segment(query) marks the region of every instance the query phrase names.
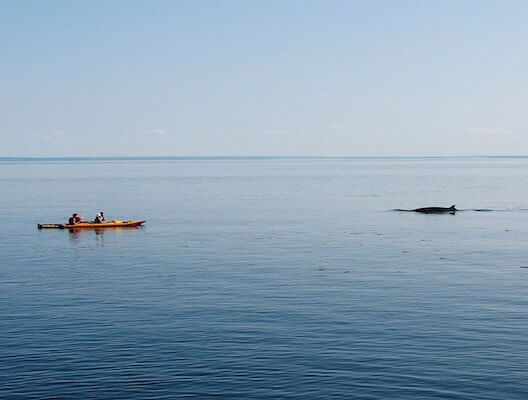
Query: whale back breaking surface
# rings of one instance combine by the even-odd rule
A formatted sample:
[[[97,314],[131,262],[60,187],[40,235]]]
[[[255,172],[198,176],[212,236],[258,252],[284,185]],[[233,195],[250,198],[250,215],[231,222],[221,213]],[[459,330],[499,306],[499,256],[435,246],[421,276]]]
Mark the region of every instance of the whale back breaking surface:
[[[427,207],[419,208],[411,210],[411,211],[428,214],[437,213],[435,214],[444,213],[450,213],[454,214],[457,210],[454,204],[450,207]]]

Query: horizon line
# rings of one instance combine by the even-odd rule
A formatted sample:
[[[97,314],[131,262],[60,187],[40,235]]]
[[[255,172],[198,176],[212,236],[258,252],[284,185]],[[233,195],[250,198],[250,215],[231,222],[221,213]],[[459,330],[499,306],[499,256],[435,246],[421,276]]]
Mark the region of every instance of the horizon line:
[[[395,155],[387,156],[374,156],[370,155],[352,156],[332,156],[310,155],[187,155],[163,156],[135,155],[133,156],[0,156],[0,161],[26,161],[55,160],[59,161],[66,160],[72,161],[77,160],[81,161],[86,160],[150,160],[157,159],[161,160],[194,159],[211,160],[234,159],[262,159],[260,160],[273,159],[443,159],[456,158],[460,159],[497,158],[528,158],[528,155],[430,155],[408,156]]]

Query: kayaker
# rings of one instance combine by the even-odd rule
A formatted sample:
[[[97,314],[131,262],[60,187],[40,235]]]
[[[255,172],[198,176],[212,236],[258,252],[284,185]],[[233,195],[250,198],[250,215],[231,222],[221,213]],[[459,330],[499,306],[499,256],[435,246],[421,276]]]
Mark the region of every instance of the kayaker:
[[[79,223],[82,222],[82,218],[84,217],[76,213],[73,213],[72,217],[69,218],[68,224],[70,225],[74,225]]]
[[[96,216],[94,222],[96,223],[100,223],[105,222],[104,212],[102,211],[100,211]]]

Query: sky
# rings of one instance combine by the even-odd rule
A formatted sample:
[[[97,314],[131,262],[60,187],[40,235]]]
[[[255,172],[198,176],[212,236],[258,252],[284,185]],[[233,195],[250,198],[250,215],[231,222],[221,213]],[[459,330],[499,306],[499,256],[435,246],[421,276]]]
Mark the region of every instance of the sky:
[[[0,156],[52,157],[57,156],[442,156],[473,155],[528,155],[528,42],[528,1],[417,0],[413,1],[294,0],[84,1],[0,0]]]

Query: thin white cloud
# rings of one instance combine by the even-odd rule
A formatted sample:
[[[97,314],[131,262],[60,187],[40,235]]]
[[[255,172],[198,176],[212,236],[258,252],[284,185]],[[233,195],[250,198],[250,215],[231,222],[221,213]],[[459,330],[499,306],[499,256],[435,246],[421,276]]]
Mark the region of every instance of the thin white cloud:
[[[339,125],[336,124],[332,125],[331,125],[325,128],[325,130],[330,131],[342,131],[347,130],[347,127],[343,125]]]
[[[479,128],[472,128],[468,131],[476,136],[513,136],[517,134],[513,132],[504,128],[486,128],[483,127]]]
[[[150,137],[163,137],[168,135],[168,134],[164,129],[160,128],[152,128],[154,129],[149,129],[142,132],[142,135]]]
[[[71,140],[71,136],[67,132],[59,130],[49,132],[35,131],[34,135],[37,139],[46,141],[55,144],[70,144]]]
[[[283,129],[277,128],[279,129],[270,129],[264,130],[264,133],[271,136],[281,136],[287,133],[288,132],[284,129]]]

